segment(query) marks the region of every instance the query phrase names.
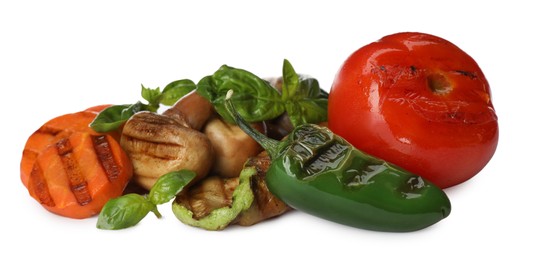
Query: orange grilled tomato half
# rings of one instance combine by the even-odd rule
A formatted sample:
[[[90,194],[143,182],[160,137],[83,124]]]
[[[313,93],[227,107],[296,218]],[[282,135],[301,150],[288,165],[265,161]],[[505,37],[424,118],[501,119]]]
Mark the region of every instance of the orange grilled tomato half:
[[[344,62],[336,76],[330,92],[328,103],[328,126],[332,131],[346,139],[359,149],[370,154],[383,159],[421,176],[442,188],[446,188],[463,182],[471,178],[481,171],[490,160],[495,152],[498,142],[498,121],[492,102],[489,84],[477,63],[465,52],[449,41],[429,34],[407,32],[390,35],[357,50]]]

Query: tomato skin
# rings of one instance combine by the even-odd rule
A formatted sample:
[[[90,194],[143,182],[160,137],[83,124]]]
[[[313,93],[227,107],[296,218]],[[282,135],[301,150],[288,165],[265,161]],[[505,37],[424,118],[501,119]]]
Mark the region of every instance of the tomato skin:
[[[465,52],[447,40],[428,34],[408,32],[390,35],[357,50],[345,61],[336,76],[330,92],[328,103],[328,126],[332,131],[346,139],[358,149],[395,164],[427,179],[443,189],[464,182],[480,172],[491,159],[497,147],[499,134],[497,117],[491,99],[490,87],[483,73],[476,62]]]

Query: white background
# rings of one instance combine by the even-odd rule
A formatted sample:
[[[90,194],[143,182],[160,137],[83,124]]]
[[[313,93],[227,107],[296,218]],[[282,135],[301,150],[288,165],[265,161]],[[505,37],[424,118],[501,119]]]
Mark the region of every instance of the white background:
[[[0,77],[2,104],[1,137],[2,187],[0,191],[0,259],[43,257],[89,259],[238,259],[249,258],[274,259],[306,258],[387,259],[462,259],[495,257],[513,259],[534,259],[535,217],[533,213],[536,181],[533,163],[535,154],[534,99],[536,84],[534,80],[535,43],[533,26],[536,22],[532,8],[517,1],[359,1],[338,1],[286,3],[291,1],[190,1],[186,4],[157,1],[50,1],[1,1],[0,6]],[[500,127],[499,146],[493,159],[482,172],[466,183],[446,190],[452,202],[452,213],[448,218],[427,229],[410,233],[379,233],[341,226],[296,211],[249,228],[233,227],[221,232],[210,232],[185,226],[173,217],[170,204],[161,205],[162,220],[150,215],[135,227],[121,231],[103,231],[95,228],[96,218],[73,220],[50,214],[28,195],[19,178],[19,164],[25,142],[30,134],[52,117],[104,103],[120,104],[140,101],[140,86],[161,87],[174,80],[188,78],[197,81],[223,64],[246,69],[262,77],[280,76],[283,58],[289,59],[297,71],[316,77],[324,89],[329,90],[334,75],[346,57],[356,49],[385,35],[402,31],[417,31],[429,33],[448,39],[469,53],[479,63],[491,85]]]

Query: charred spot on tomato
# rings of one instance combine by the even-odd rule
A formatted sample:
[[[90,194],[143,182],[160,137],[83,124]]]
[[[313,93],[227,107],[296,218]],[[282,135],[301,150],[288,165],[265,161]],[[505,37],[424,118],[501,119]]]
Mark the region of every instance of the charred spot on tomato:
[[[455,72],[462,75],[470,78],[471,79],[475,79],[476,77],[477,76],[473,73],[468,71],[460,70],[455,70]]]
[[[432,73],[428,75],[427,76],[427,85],[430,90],[434,93],[440,95],[448,94],[452,89],[452,85],[449,81],[448,78],[443,75],[439,73]]]

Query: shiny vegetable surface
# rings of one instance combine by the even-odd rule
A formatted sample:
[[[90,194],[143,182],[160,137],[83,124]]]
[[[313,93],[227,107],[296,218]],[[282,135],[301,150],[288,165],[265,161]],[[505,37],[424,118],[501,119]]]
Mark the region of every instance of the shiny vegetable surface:
[[[420,33],[399,33],[387,36],[352,53],[344,63],[336,76],[330,92],[328,108],[329,128],[363,151],[393,163],[425,178],[442,188],[450,187],[468,180],[482,170],[492,157],[498,144],[498,123],[491,97],[490,87],[482,71],[476,62],[465,52],[447,40],[431,35]]]
[[[21,181],[27,188],[29,179],[37,157],[42,151],[52,144],[69,135],[76,131],[87,132],[97,134],[88,126],[97,115],[97,110],[102,110],[101,106],[94,108],[89,108],[86,110],[73,113],[64,114],[47,121],[38,129],[29,136],[26,142],[21,159]]]
[[[106,202],[110,199],[121,195],[132,175],[132,167],[126,154],[121,148],[118,142],[109,135],[91,135],[86,132],[75,132],[66,137],[60,139],[39,153],[29,176],[27,185],[30,195],[48,210],[59,215],[72,218],[86,218],[98,214]]]
[[[197,175],[195,182],[207,175],[212,164],[213,158],[212,146],[209,140],[205,135],[198,131],[189,127],[185,120],[181,121],[174,117],[164,115],[152,112],[143,111],[135,114],[124,124],[120,144],[130,157],[134,170],[133,180],[142,187],[148,190],[152,187],[159,177],[170,172],[184,169],[193,170]]]
[[[372,230],[400,232],[413,231],[427,227],[450,215],[450,202],[447,196],[441,189],[422,178],[389,163],[371,156],[362,152],[326,128],[311,124],[303,124],[297,128],[282,142],[267,138],[244,121],[234,108],[231,100],[227,98],[226,105],[227,109],[232,112],[238,125],[262,145],[268,152],[272,160],[272,164],[266,175],[266,181],[270,191],[289,206],[328,220],[355,227]]]
[[[94,119],[98,112],[108,106],[104,105],[90,108],[79,112],[61,115],[46,122],[28,138],[23,153],[21,161],[21,180],[28,190],[31,196],[49,211],[62,216],[80,219],[90,217],[99,213],[104,204],[110,199],[120,196],[128,183],[132,175],[132,168],[131,163],[125,152],[121,148],[118,141],[118,133],[100,134],[93,131],[88,125]]]

